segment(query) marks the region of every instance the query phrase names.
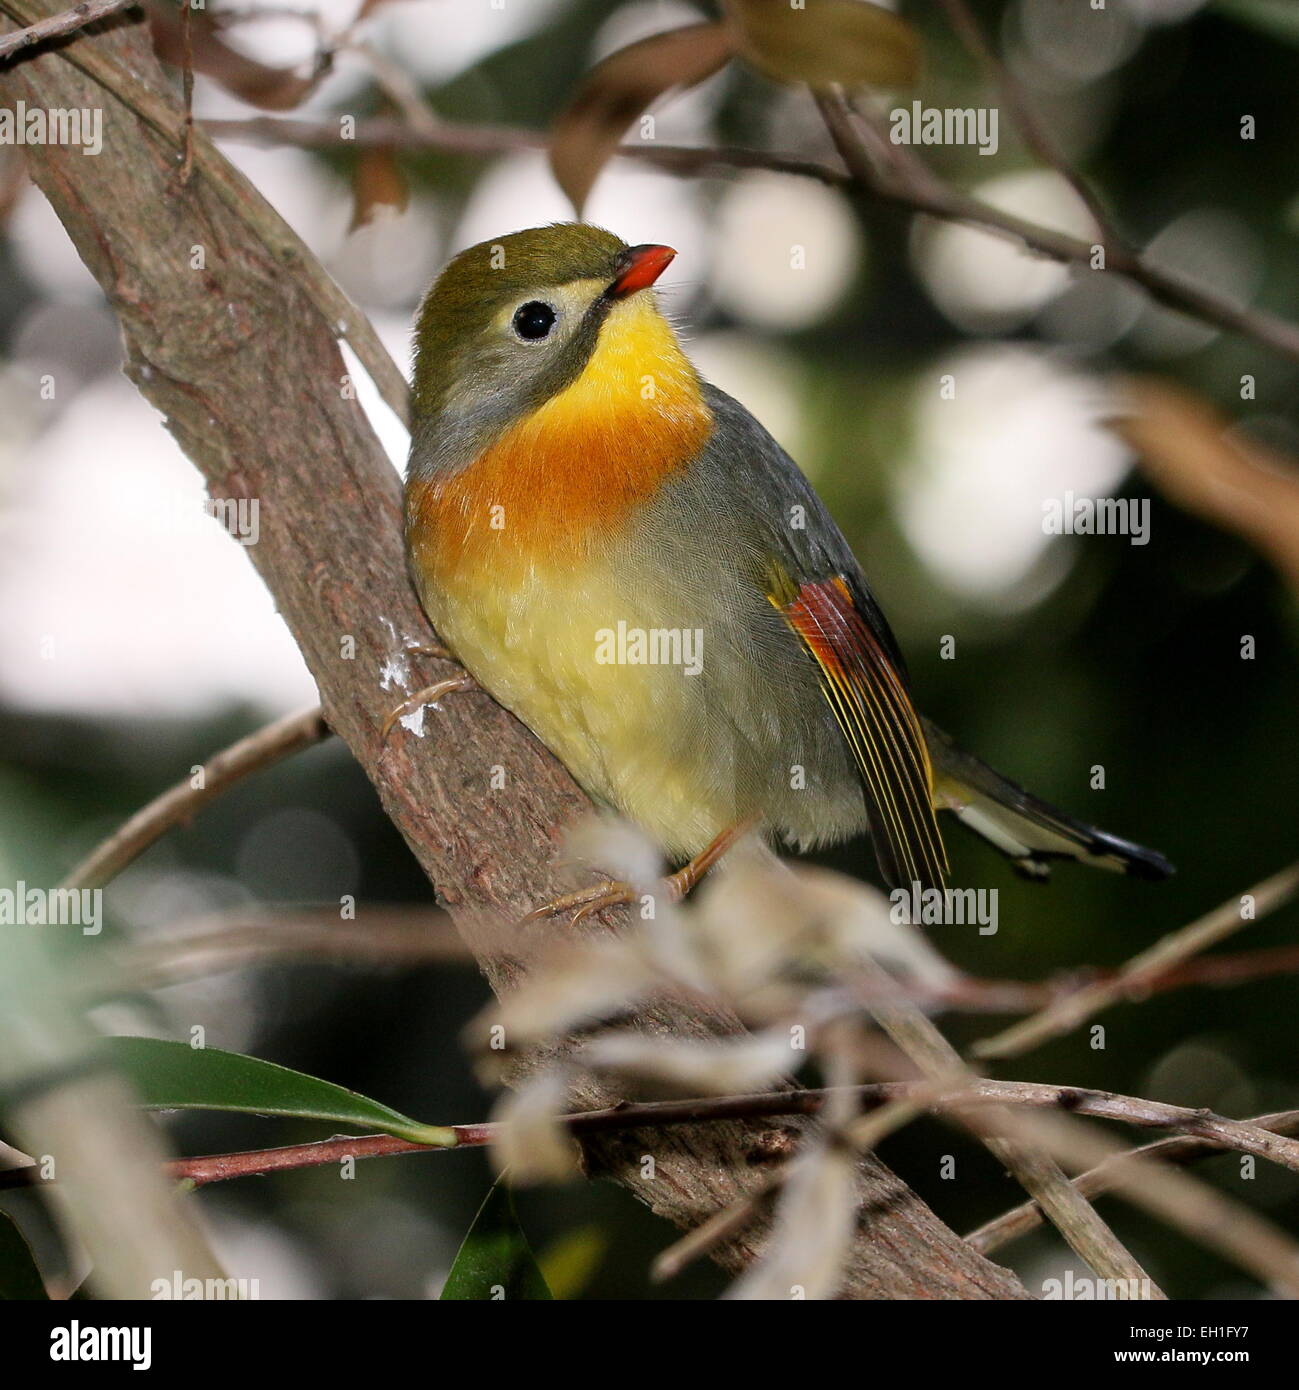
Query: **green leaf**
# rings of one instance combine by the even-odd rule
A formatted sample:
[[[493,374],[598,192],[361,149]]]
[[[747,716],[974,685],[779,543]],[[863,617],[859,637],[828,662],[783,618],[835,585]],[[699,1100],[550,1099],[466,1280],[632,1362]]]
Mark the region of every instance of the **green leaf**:
[[[0,1212],[0,1301],[21,1301],[48,1300],[48,1295],[31,1251],[17,1226],[7,1214]]]
[[[377,1130],[421,1144],[438,1147],[455,1147],[457,1140],[454,1129],[424,1125],[388,1107],[348,1089],[266,1061],[213,1048],[195,1049],[181,1042],[135,1037],[106,1038],[112,1062],[131,1079],[144,1107],[151,1109],[209,1109],[322,1120],[363,1130]]]
[[[805,82],[816,89],[839,83],[852,87],[867,85],[897,86],[914,83],[919,73],[921,54],[918,33],[899,16],[867,0],[808,0],[796,8],[786,0],[724,0],[724,6],[737,31],[741,55],[766,75],[780,82]]]
[[[1299,43],[1299,9],[1294,0],[1217,0],[1216,8],[1225,15],[1271,36],[1289,43]]]
[[[597,1226],[589,1225],[571,1231],[561,1236],[540,1253],[538,1261],[543,1277],[554,1298],[560,1300],[577,1298],[588,1285],[607,1253],[610,1245],[610,1235]]]
[[[510,1191],[503,1178],[497,1180],[481,1207],[458,1253],[441,1294],[441,1300],[551,1300],[552,1296],[519,1224]]]

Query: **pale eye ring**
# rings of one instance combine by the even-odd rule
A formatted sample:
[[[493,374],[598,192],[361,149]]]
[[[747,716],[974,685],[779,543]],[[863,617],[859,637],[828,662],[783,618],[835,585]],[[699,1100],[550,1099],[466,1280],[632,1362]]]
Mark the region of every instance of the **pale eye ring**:
[[[533,342],[541,340],[548,336],[557,320],[557,314],[552,306],[542,301],[530,301],[517,308],[512,320],[512,327],[517,336],[525,341]]]

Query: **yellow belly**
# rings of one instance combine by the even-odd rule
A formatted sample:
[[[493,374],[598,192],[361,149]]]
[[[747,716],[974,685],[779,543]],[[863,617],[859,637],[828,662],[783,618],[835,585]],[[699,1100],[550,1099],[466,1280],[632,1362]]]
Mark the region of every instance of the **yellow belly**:
[[[701,766],[699,733],[706,716],[699,673],[689,674],[690,635],[680,647],[661,641],[656,649],[648,634],[661,630],[652,595],[630,595],[599,560],[549,574],[532,567],[523,575],[488,568],[473,575],[459,572],[451,589],[430,580],[421,584],[423,604],[440,635],[482,687],[519,718],[557,755],[587,792],[635,821],[671,853],[690,857],[753,808],[743,805],[735,777],[723,765]],[[654,665],[637,657],[668,657]],[[638,650],[639,633],[647,639]]]

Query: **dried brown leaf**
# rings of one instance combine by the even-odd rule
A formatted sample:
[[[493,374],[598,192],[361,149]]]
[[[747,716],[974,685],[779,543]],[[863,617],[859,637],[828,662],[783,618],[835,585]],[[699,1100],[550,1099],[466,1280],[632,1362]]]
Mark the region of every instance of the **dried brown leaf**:
[[[232,48],[221,38],[212,15],[193,9],[189,14],[188,25],[194,70],[210,78],[235,96],[264,110],[283,111],[294,109],[311,93],[329,69],[328,60],[317,63],[311,72],[305,73],[289,68],[270,67]],[[154,49],[163,61],[175,67],[183,67],[185,60],[185,42],[179,12],[167,6],[153,5],[147,11]]]
[[[896,86],[914,83],[920,68],[920,47],[918,33],[900,17],[867,0],[807,0],[797,9],[787,0],[725,0],[739,38],[741,56],[770,77],[783,82],[804,82],[817,89],[839,84],[850,88],[866,85]]]
[[[670,88],[694,86],[720,69],[735,52],[735,34],[728,24],[703,22],[646,38],[610,55],[592,69],[553,127],[550,156],[554,176],[580,215],[592,185],[633,121]]]
[[[353,170],[353,214],[349,231],[355,231],[371,222],[381,209],[390,208],[399,213],[405,210],[409,196],[409,187],[392,147],[374,147],[360,151]]]
[[[1295,590],[1299,592],[1299,470],[1294,461],[1262,445],[1228,432],[1228,423],[1203,400],[1189,392],[1157,379],[1134,379],[1124,383],[1126,410],[1112,425],[1140,456],[1144,470],[1158,488],[1175,504],[1237,534],[1272,561]]]
[[[661,982],[660,976],[645,960],[634,939],[616,938],[560,945],[545,955],[519,987],[476,1017],[464,1030],[465,1047],[480,1057],[480,1065],[490,1071],[493,1060],[617,1014]]]

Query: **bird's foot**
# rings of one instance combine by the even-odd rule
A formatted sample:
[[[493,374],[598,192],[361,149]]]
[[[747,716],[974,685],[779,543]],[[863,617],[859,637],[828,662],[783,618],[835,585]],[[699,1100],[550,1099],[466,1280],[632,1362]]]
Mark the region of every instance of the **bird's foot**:
[[[568,926],[575,926],[588,916],[608,908],[631,905],[640,899],[632,885],[619,881],[607,881],[566,894],[529,912],[522,920],[524,924],[572,912]],[[747,820],[724,831],[681,869],[665,878],[664,885],[669,903],[681,901],[726,853],[754,824],[753,820]]]
[[[386,740],[395,724],[403,718],[415,712],[425,705],[434,704],[447,694],[469,690],[477,688],[477,683],[469,673],[463,671],[456,675],[445,679],[415,692],[404,700],[388,714],[381,728],[381,739]]]
[[[521,920],[523,925],[572,912],[568,925],[575,926],[585,918],[607,908],[629,905],[636,900],[635,889],[625,882],[611,880],[565,894],[527,913]]]

